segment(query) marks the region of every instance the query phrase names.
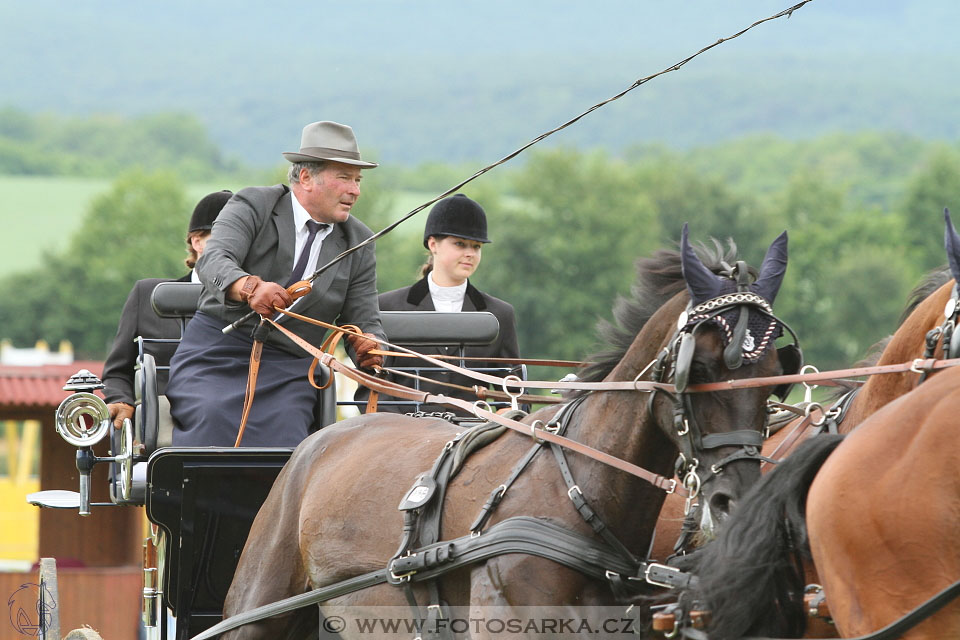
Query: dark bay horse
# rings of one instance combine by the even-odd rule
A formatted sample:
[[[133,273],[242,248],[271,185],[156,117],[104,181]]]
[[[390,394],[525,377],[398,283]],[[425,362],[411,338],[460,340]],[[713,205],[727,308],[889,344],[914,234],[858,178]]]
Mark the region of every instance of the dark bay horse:
[[[621,328],[608,333],[611,348],[580,376],[585,381],[633,381],[659,368],[665,380],[675,381],[679,393],[602,392],[585,394],[566,426],[566,436],[664,476],[672,477],[679,450],[687,451],[684,477],[701,486],[701,499],[712,503],[719,518],[759,476],[756,452],[742,455],[742,442],[760,443],[771,387],[709,393],[681,393],[685,384],[780,374],[782,369],[774,341],[783,329],[770,310],[786,269],[786,232],[771,244],[758,274],[746,264],[703,248],[698,257],[689,244],[685,226],[680,251],[662,251],[640,262],[632,299],[619,301],[613,312]],[[340,422],[303,440],[281,472],[252,527],[225,604],[224,617],[385,567],[397,549],[405,519],[396,507],[419,475],[427,470],[459,429],[445,420],[370,413]],[[610,583],[534,555],[510,552],[442,575],[438,591],[450,606],[498,607],[617,605]],[[589,505],[635,558],[645,558],[665,492],[637,478],[582,456],[568,454],[569,470]],[[440,540],[468,535],[482,505],[532,446],[530,437],[510,431],[470,456],[448,485],[443,505]],[[550,451],[537,455],[505,493],[487,526],[521,515],[547,521],[589,538],[600,539],[577,511]],[[302,637],[306,628],[317,626],[317,611],[310,608],[251,624],[230,633],[232,638]],[[384,583],[322,604],[321,612],[328,617],[351,606],[409,606],[404,589]],[[552,406],[530,415],[523,422],[548,421],[558,409]],[[429,593],[422,583],[413,582],[413,596],[425,607]],[[719,463],[723,474],[709,471]]]
[[[849,636],[877,630],[960,577],[960,556],[950,543],[942,544],[944,532],[956,530],[960,501],[955,470],[960,454],[952,429],[960,408],[956,392],[959,373],[947,368],[919,386],[922,373],[910,372],[872,376],[862,389],[838,436],[821,435],[808,441],[750,490],[715,542],[686,560],[684,568],[700,576],[700,585],[683,596],[710,611],[709,638],[721,640],[749,635],[798,637],[804,630],[806,615],[803,600],[805,570],[815,570],[839,632]],[[947,216],[946,242],[949,270],[932,274],[919,289],[912,310],[891,339],[877,364],[904,363],[929,355],[926,336],[941,333],[946,319],[956,321],[953,291],[960,272],[960,239]],[[956,605],[913,630],[910,637],[958,637],[960,610]],[[940,341],[931,354],[938,358],[956,354],[956,346],[946,355]]]

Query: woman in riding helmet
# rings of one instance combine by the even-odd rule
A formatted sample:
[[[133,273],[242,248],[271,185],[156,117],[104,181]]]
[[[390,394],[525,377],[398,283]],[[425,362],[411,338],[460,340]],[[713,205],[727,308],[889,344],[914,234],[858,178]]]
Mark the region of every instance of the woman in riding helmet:
[[[379,303],[381,311],[440,311],[451,312],[486,311],[494,314],[499,322],[499,334],[493,343],[483,346],[467,346],[464,356],[519,358],[515,313],[511,304],[476,289],[469,281],[481,262],[483,244],[488,243],[486,214],[478,203],[462,194],[457,194],[436,202],[429,215],[424,230],[423,243],[430,256],[421,269],[421,279],[412,285],[380,294]],[[479,382],[470,378],[445,370],[426,372],[431,379],[471,387]],[[476,401],[475,393],[429,383],[421,383],[421,390]],[[417,351],[430,355],[456,355],[459,350],[456,346],[444,347],[413,347]],[[390,367],[421,366],[422,362],[408,359],[390,358],[384,366]],[[462,413],[446,406],[422,405],[420,410]],[[404,413],[413,409],[409,407],[381,405],[378,410]],[[468,366],[472,368],[505,366],[501,364],[468,360]],[[397,382],[411,386],[407,381],[398,378]],[[388,402],[391,398],[383,396],[380,402]]]

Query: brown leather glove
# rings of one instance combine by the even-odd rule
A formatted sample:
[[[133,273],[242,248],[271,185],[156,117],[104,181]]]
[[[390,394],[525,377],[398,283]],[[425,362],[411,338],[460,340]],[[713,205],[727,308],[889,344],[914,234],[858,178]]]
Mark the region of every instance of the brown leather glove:
[[[371,369],[375,367],[382,367],[383,363],[383,359],[381,355],[368,353],[379,346],[373,333],[365,333],[361,335],[349,333],[345,336],[355,352],[355,361],[358,368],[365,369]]]
[[[272,282],[264,281],[257,276],[250,275],[239,292],[241,300],[246,303],[256,312],[260,315],[268,318],[273,316],[275,312],[274,307],[287,308],[293,303],[293,299],[282,285]]]
[[[132,421],[134,417],[134,407],[126,403],[112,403],[107,405],[109,415],[116,429],[122,429],[124,419],[129,419]]]

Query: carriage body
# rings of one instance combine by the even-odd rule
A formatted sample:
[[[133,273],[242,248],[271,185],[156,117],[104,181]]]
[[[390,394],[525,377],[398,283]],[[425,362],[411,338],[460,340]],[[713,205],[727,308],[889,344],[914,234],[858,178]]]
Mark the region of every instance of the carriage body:
[[[173,424],[157,370],[162,371],[149,351],[150,342],[172,342],[141,335],[135,380],[136,402],[134,421],[123,430],[114,430],[105,419],[93,393],[100,381],[82,376],[71,379],[75,393],[64,401],[69,413],[91,416],[72,428],[87,435],[70,443],[78,447],[78,466],[89,468],[98,463],[110,464],[110,503],[89,505],[89,475],[81,467],[81,490],[78,494],[63,491],[35,493],[30,500],[39,506],[80,509],[82,515],[92,507],[144,506],[151,533],[144,542],[142,622],[148,638],[169,638],[169,625],[176,625],[176,639],[188,639],[220,621],[225,597],[253,521],[293,448],[174,447],[171,443]],[[384,331],[392,342],[414,348],[421,346],[446,346],[462,356],[466,346],[490,344],[497,338],[500,324],[490,312],[450,313],[444,312],[383,312]],[[157,285],[152,300],[158,315],[180,319],[182,329],[195,310],[201,284],[168,282]],[[353,400],[337,400],[335,379],[323,392],[314,427],[318,429],[337,421],[339,407],[359,404]],[[108,433],[111,441],[110,455],[98,459],[91,451],[92,444]],[[526,368],[522,365],[511,368],[481,370],[502,375],[516,375],[526,380]],[[409,401],[396,401],[402,411],[417,411],[420,407]],[[480,422],[476,418],[449,415],[443,417],[459,423]],[[407,368],[417,375],[430,372],[430,367],[416,366]],[[324,381],[333,374],[321,364],[319,378]],[[381,407],[393,401],[380,400]],[[471,368],[464,360],[459,365]]]

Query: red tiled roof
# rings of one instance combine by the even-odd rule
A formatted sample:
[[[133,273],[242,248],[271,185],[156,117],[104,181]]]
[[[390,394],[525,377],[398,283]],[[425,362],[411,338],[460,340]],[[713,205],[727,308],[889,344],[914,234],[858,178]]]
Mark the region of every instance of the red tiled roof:
[[[17,408],[57,407],[63,399],[70,394],[62,389],[69,378],[80,370],[85,369],[100,377],[103,371],[103,362],[93,361],[76,361],[67,365],[48,365],[30,366],[0,365],[0,407]]]

